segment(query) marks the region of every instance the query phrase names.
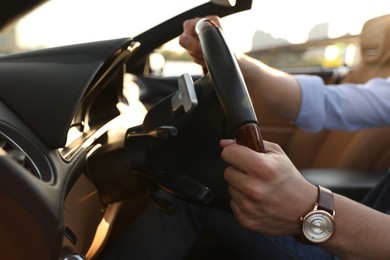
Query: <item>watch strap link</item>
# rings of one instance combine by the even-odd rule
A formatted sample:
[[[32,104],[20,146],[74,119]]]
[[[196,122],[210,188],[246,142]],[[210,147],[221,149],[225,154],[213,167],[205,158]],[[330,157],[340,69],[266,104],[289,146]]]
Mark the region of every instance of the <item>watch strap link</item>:
[[[318,189],[318,209],[326,211],[332,215],[334,215],[333,195],[333,193],[328,189],[319,185],[317,185]]]

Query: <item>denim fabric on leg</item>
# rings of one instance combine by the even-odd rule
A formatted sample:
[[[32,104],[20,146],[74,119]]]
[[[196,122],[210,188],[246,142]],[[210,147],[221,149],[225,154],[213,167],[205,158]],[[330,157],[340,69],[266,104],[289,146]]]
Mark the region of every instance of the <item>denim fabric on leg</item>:
[[[139,260],[153,259],[164,260],[179,260],[184,259],[187,254],[199,238],[203,228],[203,225],[200,220],[202,219],[199,215],[198,207],[175,199],[172,199],[176,206],[176,213],[172,215],[168,215],[160,211],[153,202],[150,202],[139,216],[130,225],[124,233],[118,240],[113,247],[100,258],[102,260],[120,260],[124,259]],[[162,192],[158,195],[168,199],[172,198],[168,194]]]
[[[279,237],[273,237],[265,236],[255,232],[250,231],[244,228],[238,223],[233,214],[215,209],[209,209],[207,225],[206,228],[212,232],[217,234],[224,239],[227,244],[237,252],[241,259],[249,260],[254,259],[258,260],[261,259],[311,259],[337,259],[326,251],[320,247],[316,246],[305,245],[298,242],[291,236]]]
[[[213,233],[225,241],[237,254],[242,260],[262,259],[337,259],[321,248],[316,246],[310,246],[299,243],[293,237],[269,237],[248,230],[239,225],[232,213],[211,208],[193,205],[176,199],[165,193],[161,192],[159,196],[169,199],[176,204],[176,214],[170,215],[161,212],[151,201],[138,217],[128,228],[124,233],[122,237],[100,260],[120,260],[124,259],[139,260],[152,260],[156,259],[161,260],[181,260],[185,258],[199,238],[203,231],[207,230]]]

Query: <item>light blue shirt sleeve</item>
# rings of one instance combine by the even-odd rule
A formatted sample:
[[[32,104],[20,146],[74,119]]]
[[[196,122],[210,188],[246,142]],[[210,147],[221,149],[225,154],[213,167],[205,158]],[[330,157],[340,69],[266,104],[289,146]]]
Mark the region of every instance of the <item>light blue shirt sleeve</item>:
[[[344,130],[356,130],[374,127],[390,126],[390,77],[386,79],[380,78],[375,78],[364,84],[355,84],[325,85],[322,79],[316,76],[298,75],[296,77],[301,89],[302,98],[300,111],[296,120],[294,123],[299,127],[310,132],[317,132],[323,129]]]

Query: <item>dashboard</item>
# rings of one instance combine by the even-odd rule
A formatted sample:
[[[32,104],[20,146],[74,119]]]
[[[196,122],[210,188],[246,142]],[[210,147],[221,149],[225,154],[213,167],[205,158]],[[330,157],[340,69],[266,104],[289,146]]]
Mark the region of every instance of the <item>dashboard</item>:
[[[126,76],[125,62],[132,54],[139,44],[129,38],[111,40],[59,47],[4,56],[0,58],[0,79],[2,86],[0,105],[0,196],[1,223],[5,223],[0,232],[0,243],[2,243],[2,255],[9,259],[55,259],[59,254],[64,258],[77,254],[85,255],[89,259],[98,253],[108,236],[111,224],[117,214],[120,203],[108,206],[102,202],[87,165],[88,158],[101,147],[110,142],[121,144],[113,140],[117,138],[122,140],[126,129],[123,124],[128,124],[122,110],[128,105],[128,99],[123,91],[123,87]],[[23,245],[23,250],[18,249]]]

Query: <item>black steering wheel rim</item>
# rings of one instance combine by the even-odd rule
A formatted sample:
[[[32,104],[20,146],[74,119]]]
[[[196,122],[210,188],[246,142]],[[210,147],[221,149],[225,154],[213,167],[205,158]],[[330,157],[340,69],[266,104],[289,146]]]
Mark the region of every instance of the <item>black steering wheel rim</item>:
[[[259,124],[243,77],[236,58],[228,46],[221,30],[214,22],[206,18],[202,18],[196,25],[196,31],[198,35],[208,72],[213,81],[215,90],[222,108],[226,117],[229,129],[236,135],[237,142],[241,144],[249,147],[259,152],[264,152],[264,148],[259,128]]]

